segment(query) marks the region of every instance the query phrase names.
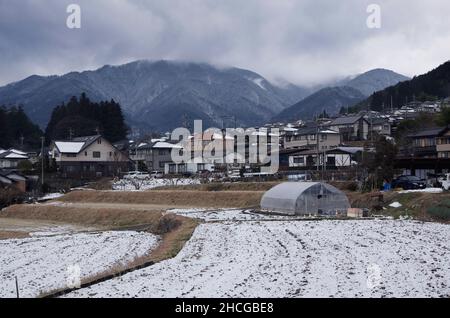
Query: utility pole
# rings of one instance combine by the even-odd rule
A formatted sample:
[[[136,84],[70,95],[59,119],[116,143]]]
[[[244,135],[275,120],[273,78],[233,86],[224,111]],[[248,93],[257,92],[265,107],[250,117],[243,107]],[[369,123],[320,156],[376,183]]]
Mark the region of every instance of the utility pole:
[[[41,137],[41,184],[43,187],[44,183],[44,162],[45,158],[44,153],[44,145],[45,137]]]
[[[133,137],[135,144],[135,171],[138,171],[139,166],[138,163],[138,142],[137,138],[138,134],[136,133],[136,129],[134,129],[133,132]]]
[[[317,154],[316,152],[317,157],[316,161],[317,165],[317,171],[319,174],[320,170],[320,152],[319,145],[320,147],[319,139],[320,129],[319,122],[317,122],[317,129],[316,140]]]

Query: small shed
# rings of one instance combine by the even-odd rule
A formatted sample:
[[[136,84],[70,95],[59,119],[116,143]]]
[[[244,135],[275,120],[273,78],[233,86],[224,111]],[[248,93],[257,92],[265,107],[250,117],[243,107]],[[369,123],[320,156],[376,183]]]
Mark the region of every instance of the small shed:
[[[285,182],[274,187],[265,193],[261,200],[261,209],[266,212],[293,215],[334,215],[340,213],[346,213],[350,205],[348,198],[342,191],[328,184],[320,182]]]

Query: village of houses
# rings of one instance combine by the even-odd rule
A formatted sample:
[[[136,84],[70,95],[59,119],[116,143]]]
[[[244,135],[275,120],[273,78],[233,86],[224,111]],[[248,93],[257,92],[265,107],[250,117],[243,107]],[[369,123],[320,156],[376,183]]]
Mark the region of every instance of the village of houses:
[[[206,175],[213,177],[217,180],[232,180],[258,179],[261,165],[249,163],[248,157],[242,162],[225,164],[222,157],[209,159],[195,158],[185,163],[174,163],[172,159],[172,149],[183,149],[181,143],[171,140],[169,132],[158,138],[147,138],[143,137],[112,144],[100,135],[71,138],[71,140],[54,140],[44,153],[45,158],[54,169],[55,174],[62,178],[81,180],[88,182],[103,178],[122,178],[130,172],[161,178],[189,177],[194,179]],[[266,179],[302,175],[308,178],[315,178],[307,173],[317,171],[358,171],[358,154],[374,151],[373,142],[374,136],[384,136],[394,144],[397,125],[404,120],[413,119],[424,113],[437,114],[440,110],[442,102],[414,102],[395,110],[382,113],[373,111],[331,118],[318,118],[314,121],[298,121],[290,123],[274,123],[259,127],[253,133],[258,138],[263,131],[269,136],[275,127],[279,141],[279,169],[276,176],[265,175]],[[399,175],[410,175],[426,180],[431,176],[439,175],[443,177],[450,172],[450,134],[449,127],[433,127],[428,129],[416,131],[407,135],[408,142],[406,147],[400,147],[397,156],[395,166]],[[35,166],[40,161],[42,149],[0,149],[1,184],[5,186],[16,184],[20,190],[25,192],[27,176],[22,174],[18,167],[21,162],[28,161]],[[228,143],[233,143],[234,136],[205,132],[201,137],[203,145],[215,139],[226,139]],[[332,178],[342,182],[349,180],[339,180],[340,173],[335,173]],[[245,169],[245,175],[238,172]],[[246,148],[248,154],[249,144]]]
[[[370,112],[289,123],[273,123],[257,128],[256,137],[277,132],[279,167],[274,173],[261,172],[262,164],[246,162],[223,163],[223,158],[199,159],[180,163],[172,161],[172,152],[184,150],[183,144],[170,139],[170,132],[157,138],[135,137],[113,145],[100,134],[54,141],[40,149],[0,149],[0,183],[3,190],[13,188],[31,198],[20,203],[13,200],[0,213],[0,297],[450,297],[450,264],[448,220],[441,217],[439,202],[449,202],[450,150],[450,127],[434,127],[408,134],[406,142],[395,155],[394,178],[367,190],[362,186],[370,175],[362,157],[376,151],[375,139],[382,136],[395,146],[395,131],[402,121],[415,118],[424,113],[437,114],[446,101],[409,104],[398,109],[381,112]],[[205,133],[200,136],[203,144],[217,138],[233,145],[236,141],[223,130],[222,133]],[[22,169],[24,162],[30,162],[36,173],[29,175]],[[48,185],[46,194],[37,189],[44,183]]]

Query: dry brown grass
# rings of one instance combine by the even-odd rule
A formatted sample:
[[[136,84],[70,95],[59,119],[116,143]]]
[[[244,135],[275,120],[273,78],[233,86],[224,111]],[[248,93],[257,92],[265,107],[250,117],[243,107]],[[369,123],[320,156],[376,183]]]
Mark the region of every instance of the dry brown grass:
[[[25,232],[17,231],[0,231],[0,240],[13,239],[29,238],[30,237],[29,233]]]
[[[169,190],[179,190],[184,191],[188,190],[193,191],[256,191],[266,191],[277,185],[283,181],[276,182],[275,180],[270,182],[246,182],[224,183],[215,183],[192,185],[170,186],[159,187],[152,190],[152,191]]]
[[[164,205],[170,207],[189,207],[234,208],[241,208],[259,206],[260,200],[265,191],[224,191],[218,192],[183,190],[179,191],[171,190],[151,190],[153,191],[133,192],[94,191],[74,191],[59,199],[60,201],[77,203],[78,202],[136,204],[147,204]]]
[[[160,245],[150,254],[148,260],[155,262],[157,262],[174,257],[177,255],[180,250],[184,247],[185,243],[189,240],[198,224],[198,221],[193,219],[179,216],[175,215],[169,215],[166,217],[172,218],[181,222],[180,226],[162,235],[162,241]]]
[[[7,208],[2,211],[2,217],[9,217],[22,219],[55,221],[65,223],[99,227],[111,227],[109,228],[140,225],[145,224],[155,224],[162,216],[162,211],[146,211],[121,209],[87,208],[41,205],[15,205]]]

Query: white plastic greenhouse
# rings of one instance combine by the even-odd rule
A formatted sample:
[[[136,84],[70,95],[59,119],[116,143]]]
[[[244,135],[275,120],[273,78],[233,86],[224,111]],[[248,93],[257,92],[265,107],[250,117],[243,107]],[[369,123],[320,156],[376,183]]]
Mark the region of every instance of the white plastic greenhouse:
[[[292,215],[332,215],[338,213],[346,213],[350,205],[348,198],[342,191],[328,184],[319,182],[287,182],[276,186],[265,193],[261,200],[261,208],[264,212],[285,214]]]

